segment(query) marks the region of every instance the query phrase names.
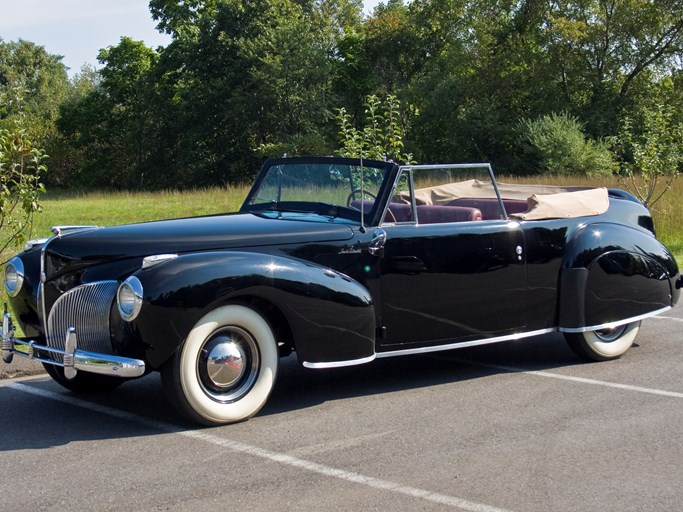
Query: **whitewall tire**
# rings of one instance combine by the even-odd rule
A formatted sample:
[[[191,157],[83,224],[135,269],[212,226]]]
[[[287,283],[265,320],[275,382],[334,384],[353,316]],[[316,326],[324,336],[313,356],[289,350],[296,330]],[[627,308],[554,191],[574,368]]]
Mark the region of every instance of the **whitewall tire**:
[[[162,368],[162,379],[167,395],[179,411],[194,420],[207,425],[225,424],[246,420],[258,412],[266,402],[273,388],[276,379],[279,355],[276,342],[268,322],[253,309],[240,305],[228,305],[213,310],[197,322],[176,354]]]
[[[616,359],[622,356],[633,344],[640,327],[640,321],[627,324],[609,329],[604,329],[579,333],[565,333],[565,338],[570,347],[576,354],[585,359],[592,361],[604,361]]]

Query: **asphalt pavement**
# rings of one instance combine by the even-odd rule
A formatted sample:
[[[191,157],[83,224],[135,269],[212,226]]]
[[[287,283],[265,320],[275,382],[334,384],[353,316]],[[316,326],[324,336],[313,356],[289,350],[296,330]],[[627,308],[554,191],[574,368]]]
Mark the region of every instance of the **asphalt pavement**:
[[[75,396],[42,375],[0,380],[0,511],[162,511],[365,510],[575,511],[680,511],[683,497],[683,307],[678,307],[665,315],[644,321],[636,345],[618,361],[586,364],[573,355],[559,333],[522,341],[425,355],[379,360],[363,366],[320,371],[301,369],[292,356],[282,361],[277,386],[264,410],[249,421],[225,427],[198,428],[177,416],[166,403],[157,374],[130,382],[107,394]]]

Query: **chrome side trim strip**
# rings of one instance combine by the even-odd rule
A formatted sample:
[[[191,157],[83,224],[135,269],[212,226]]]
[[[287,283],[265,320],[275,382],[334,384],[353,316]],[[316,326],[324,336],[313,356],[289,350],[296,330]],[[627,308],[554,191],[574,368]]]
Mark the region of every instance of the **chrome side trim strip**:
[[[368,357],[352,360],[343,361],[321,362],[309,362],[303,361],[303,367],[311,369],[319,369],[336,368],[357,365],[363,364],[371,362],[376,358],[377,354],[372,354],[374,355]]]
[[[458,342],[449,344],[417,348],[376,353],[377,358],[393,357],[407,355],[421,354],[469,347],[496,343],[500,342],[517,340],[530,337],[556,332],[558,328],[550,328],[533,331],[518,333],[510,335],[463,342]]]
[[[648,313],[630,318],[593,326],[572,328],[560,327],[558,331],[569,333],[580,333],[604,329],[610,329],[658,315],[673,309],[670,305],[661,309]]]
[[[441,351],[451,350],[455,349],[515,340],[556,332],[558,328],[548,328],[539,330],[512,334],[498,337],[454,343],[410,349],[399,350],[384,352],[379,352],[372,356],[355,360],[316,363],[304,362],[303,366],[307,368],[316,369],[335,368],[362,364],[370,362],[377,358],[384,358],[427,353]]]

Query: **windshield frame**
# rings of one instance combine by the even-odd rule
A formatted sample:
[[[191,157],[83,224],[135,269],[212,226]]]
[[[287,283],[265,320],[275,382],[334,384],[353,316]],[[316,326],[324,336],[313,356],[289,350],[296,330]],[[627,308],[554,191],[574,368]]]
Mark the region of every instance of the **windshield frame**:
[[[279,158],[266,160],[240,209],[240,213],[287,212],[305,212],[332,218],[338,217],[356,222],[363,226],[378,226],[385,206],[388,189],[392,187],[398,167],[395,163],[391,162],[350,158],[332,157],[296,157],[292,158]],[[343,204],[324,203],[314,200],[310,201],[283,201],[279,203],[258,202],[253,204],[259,191],[271,168],[283,165],[305,165],[307,164],[361,166],[369,168],[379,169],[382,173],[382,181],[378,190],[377,197],[371,209],[362,212]]]

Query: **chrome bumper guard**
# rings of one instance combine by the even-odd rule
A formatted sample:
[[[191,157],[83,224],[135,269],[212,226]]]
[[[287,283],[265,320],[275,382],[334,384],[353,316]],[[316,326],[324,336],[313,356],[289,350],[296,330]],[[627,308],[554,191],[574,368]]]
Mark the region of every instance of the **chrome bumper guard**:
[[[3,315],[1,337],[2,343],[1,347],[3,361],[8,364],[12,362],[13,356],[16,355],[45,363],[63,367],[66,378],[71,379],[80,371],[125,378],[141,377],[145,372],[145,363],[141,360],[78,350],[77,345],[77,334],[73,328],[67,329],[64,350],[37,344],[34,340],[25,340],[14,338],[14,329],[9,312]],[[49,357],[50,354],[63,356],[63,363],[54,360]]]

